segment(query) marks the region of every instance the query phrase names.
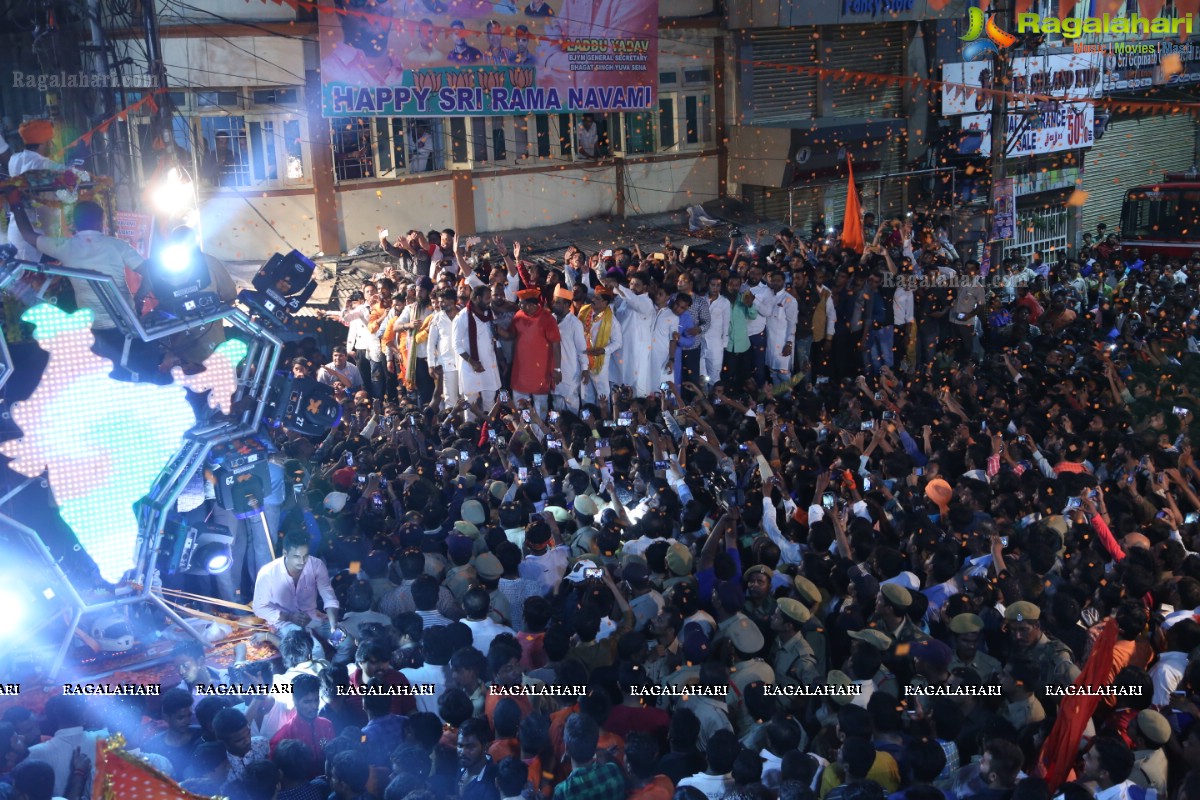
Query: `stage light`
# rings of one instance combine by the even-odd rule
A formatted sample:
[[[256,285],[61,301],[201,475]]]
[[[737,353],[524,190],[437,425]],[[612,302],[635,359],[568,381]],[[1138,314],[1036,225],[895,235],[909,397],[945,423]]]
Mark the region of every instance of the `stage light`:
[[[163,545],[159,552],[159,568],[167,575],[179,574],[203,576],[221,574],[232,566],[232,544],[234,537],[226,528],[208,525],[192,525],[175,517],[164,532]]]
[[[186,172],[178,168],[171,168],[162,179],[151,191],[150,196],[151,202],[158,212],[170,218],[182,217],[195,206],[195,190],[192,182]]]
[[[27,613],[27,600],[19,593],[9,588],[0,588],[0,609],[4,610],[0,617],[0,639],[9,637],[20,630],[24,624]]]
[[[185,244],[178,243],[164,247],[159,256],[161,266],[169,273],[177,274],[182,273],[190,268],[194,252],[193,248]]]
[[[219,300],[215,292],[204,291],[213,281],[205,258],[196,245],[190,231],[187,236],[174,239],[159,250],[149,262],[149,284],[157,301],[157,308],[168,314],[176,316],[199,311],[203,312],[215,307]]]
[[[193,565],[199,565],[206,574],[217,575],[226,571],[232,566],[232,557],[231,548],[229,543],[209,542],[196,548],[193,558]]]
[[[182,384],[160,385],[111,380],[112,361],[93,354],[92,311],[83,308],[71,315],[45,302],[26,310],[20,319],[34,326],[34,338],[49,357],[38,386],[26,400],[14,403],[10,414],[24,436],[0,443],[0,453],[11,459],[10,468],[25,477],[39,478],[45,473],[63,521],[70,527],[106,582],[117,583],[136,566],[138,527],[134,508],[180,449],[185,433],[195,425],[195,415]],[[205,361],[206,371],[187,380],[202,378],[213,385],[231,386],[236,379],[237,360],[246,352],[244,343],[232,358],[219,350]]]
[[[286,329],[293,314],[303,308],[318,286],[312,279],[316,264],[294,249],[287,256],[276,253],[266,262],[252,280],[254,291],[246,290],[239,293],[238,299],[249,307],[268,326]]]
[[[297,378],[289,372],[279,372],[272,384],[264,415],[269,422],[307,436],[324,435],[341,421],[342,409],[334,396],[333,388],[310,378]]]

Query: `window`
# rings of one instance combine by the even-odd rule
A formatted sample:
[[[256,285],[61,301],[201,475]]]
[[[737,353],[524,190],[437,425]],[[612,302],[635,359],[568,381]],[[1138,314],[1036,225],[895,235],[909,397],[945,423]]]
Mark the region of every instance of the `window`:
[[[257,105],[291,105],[293,106],[298,104],[298,90],[294,88],[281,88],[277,89],[254,90],[252,93],[252,102]]]
[[[626,155],[639,155],[650,154],[655,151],[654,129],[655,121],[653,112],[629,112],[624,115],[624,151]]]
[[[713,138],[712,113],[712,107],[711,96],[707,94],[689,94],[684,97],[685,132],[684,143],[690,145],[699,145],[710,144]]]
[[[340,181],[361,179],[375,177],[376,173],[370,122],[369,118],[332,118],[331,123],[332,147],[333,147],[335,179]]]
[[[241,101],[237,90],[222,90],[218,91],[202,91],[195,93],[196,108],[241,108]]]
[[[221,188],[238,188],[251,186],[250,152],[248,146],[245,119],[241,116],[216,116],[200,118],[199,158],[201,186]]]
[[[453,117],[451,121],[450,129],[451,141],[451,155],[453,163],[465,165],[469,164],[467,128],[467,117]]]
[[[676,145],[675,129],[676,125],[675,114],[675,98],[673,94],[659,98],[659,138],[660,148],[664,150],[673,149]]]

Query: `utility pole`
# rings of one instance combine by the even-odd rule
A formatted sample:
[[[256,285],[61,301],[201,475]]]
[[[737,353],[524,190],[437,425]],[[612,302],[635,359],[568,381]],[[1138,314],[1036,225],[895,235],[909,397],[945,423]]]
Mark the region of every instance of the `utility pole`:
[[[1007,175],[1006,164],[1008,145],[1008,94],[1012,88],[1012,56],[1008,55],[1009,48],[997,52],[994,63],[993,85],[1000,93],[992,98],[991,123],[990,182],[987,235],[988,243],[989,269],[997,269],[1000,265],[1003,255],[1001,242],[996,238],[996,202],[1001,183]],[[1005,0],[997,3],[994,13],[995,22],[1003,30],[1012,30],[1013,0]],[[1015,222],[1015,207],[1013,211]]]
[[[148,68],[155,81],[155,87],[161,91],[155,100],[158,109],[152,117],[151,132],[161,138],[166,159],[174,161],[175,149],[170,101],[166,91],[168,87],[166,71],[162,55],[156,7],[156,0],[142,0],[142,21],[149,63]]]

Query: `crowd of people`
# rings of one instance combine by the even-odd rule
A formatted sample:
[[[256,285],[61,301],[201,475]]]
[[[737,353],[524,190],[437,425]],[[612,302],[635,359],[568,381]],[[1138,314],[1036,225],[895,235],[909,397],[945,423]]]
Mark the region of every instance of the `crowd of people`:
[[[130,698],[102,718],[136,750],[199,794],[251,800],[515,800],[1145,800],[1200,800],[1199,556],[1200,473],[1192,458],[1200,253],[1182,263],[1125,252],[1108,237],[1053,260],[1008,258],[985,275],[947,242],[941,221],[919,215],[868,225],[864,254],[785,231],[733,237],[726,252],[569,249],[563,264],[530,263],[519,246],[417,230],[382,245],[395,262],[326,316],[347,324],[346,342],[323,353],[312,339],[294,345],[287,367],[331,386],[345,410],[341,423],[319,441],[280,430],[273,465],[279,558],[258,569],[251,604],[280,653],[272,676],[249,679],[245,665],[217,669],[197,644],[176,651],[180,683],[152,705]],[[86,796],[87,736],[98,735],[97,705],[62,696],[37,717],[14,707],[0,720],[0,770],[21,800]],[[1061,696],[1086,666],[1116,690],[1083,711],[1064,782],[1046,769],[1047,740],[1080,708]],[[261,679],[292,693],[228,698],[205,688]]]

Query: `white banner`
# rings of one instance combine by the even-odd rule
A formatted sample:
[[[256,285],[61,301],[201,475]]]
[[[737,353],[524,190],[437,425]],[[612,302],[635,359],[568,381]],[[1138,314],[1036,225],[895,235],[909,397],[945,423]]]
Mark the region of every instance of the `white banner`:
[[[1013,77],[1011,91],[1017,94],[1032,94],[1049,95],[1062,100],[1079,100],[1099,97],[1102,89],[1103,69],[1102,55],[1097,53],[1068,54],[1013,58]],[[989,61],[944,64],[943,70],[942,111],[944,116],[991,112],[992,97],[975,89],[994,89],[995,63]],[[1013,101],[1010,107],[1022,107],[1027,104]]]
[[[1094,109],[1089,103],[1062,104],[1059,109],[1028,114],[1019,112],[1008,114],[1008,157],[1010,158],[1089,147],[1094,144]],[[991,114],[965,115],[962,120],[963,131],[979,133],[979,148],[962,154],[985,156],[991,154]]]

